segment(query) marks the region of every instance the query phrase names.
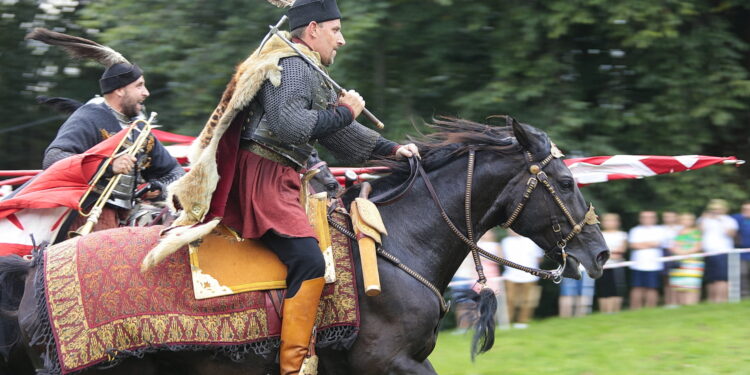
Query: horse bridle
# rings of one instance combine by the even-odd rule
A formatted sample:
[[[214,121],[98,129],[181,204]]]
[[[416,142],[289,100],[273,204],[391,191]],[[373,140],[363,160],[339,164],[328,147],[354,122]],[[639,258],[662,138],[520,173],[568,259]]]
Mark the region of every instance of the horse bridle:
[[[561,226],[549,205],[552,228],[559,238],[556,244],[560,251],[562,262],[556,270],[546,270],[524,266],[490,253],[477,246],[474,234],[471,211],[472,201],[473,178],[476,156],[476,148],[470,147],[468,153],[468,162],[464,203],[467,234],[463,234],[450,218],[444,208],[427,174],[418,158],[414,157],[409,158],[410,175],[398,188],[371,198],[376,205],[389,205],[403,198],[412,188],[417,178],[421,176],[443,219],[455,235],[470,248],[477,272],[479,284],[486,288],[486,280],[479,256],[484,257],[494,262],[529,273],[544,279],[550,279],[558,284],[562,279],[562,274],[567,263],[567,254],[565,250],[567,243],[583,230],[584,225],[594,225],[599,223],[592,204],[580,222],[576,222],[569,210],[552,185],[543,169],[554,159],[560,157],[558,153],[551,151],[549,155],[538,163],[534,163],[532,154],[525,150],[525,155],[529,165],[528,172],[532,175],[527,182],[527,186],[522,198],[508,219],[501,226],[507,229],[516,221],[530,199],[533,192],[540,182],[544,185],[554,201],[562,211],[572,227],[571,231],[563,237]],[[446,313],[449,307],[438,288],[424,277],[404,264],[396,257],[380,246],[377,253],[422,283],[435,293],[440,300],[442,313]],[[329,221],[336,229],[353,238],[354,234],[329,219]]]
[[[582,231],[585,225],[594,225],[599,223],[594,207],[590,203],[588,209],[582,221],[576,222],[571,213],[554,188],[549,181],[548,177],[543,169],[555,158],[555,153],[551,152],[547,157],[538,163],[534,163],[533,156],[530,152],[526,151],[525,154],[529,164],[528,171],[532,175],[527,182],[527,187],[522,199],[517,205],[506,222],[500,225],[504,228],[509,228],[513,224],[525,207],[530,198],[532,193],[539,184],[540,181],[550,194],[553,200],[561,210],[571,226],[571,230],[567,235],[563,236],[561,227],[556,215],[553,215],[553,210],[548,206],[552,223],[553,232],[557,234],[558,240],[556,244],[564,261],[567,257],[565,250],[566,244]]]

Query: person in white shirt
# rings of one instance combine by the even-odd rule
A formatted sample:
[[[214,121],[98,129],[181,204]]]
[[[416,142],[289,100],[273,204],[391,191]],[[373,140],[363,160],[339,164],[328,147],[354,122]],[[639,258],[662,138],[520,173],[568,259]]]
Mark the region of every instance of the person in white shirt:
[[[602,277],[596,280],[595,288],[598,299],[599,308],[602,313],[614,313],[620,311],[626,291],[626,271],[624,267],[605,269]],[[621,224],[619,215],[615,213],[603,214],[601,219],[602,234],[609,249],[611,254],[607,264],[611,264],[623,262],[628,245],[628,234],[620,229]]]
[[[537,282],[539,278],[526,272],[505,266],[504,275],[507,300],[509,322],[515,322],[514,328],[525,328],[539,302],[541,290]],[[501,251],[504,257],[511,261],[528,267],[537,268],[544,254],[542,249],[537,246],[533,241],[508,229],[508,236],[501,241]]]
[[[665,235],[662,245],[663,252],[663,256],[676,255],[671,253],[674,239],[683,227],[679,223],[679,217],[677,213],[673,211],[665,211],[661,213],[662,225]],[[669,272],[670,270],[679,266],[679,262],[664,262],[664,270],[662,278],[664,282],[664,295],[665,305],[670,306],[674,306],[678,305],[676,289],[669,284]]]
[[[703,234],[702,240],[703,250],[707,253],[715,253],[734,249],[734,238],[738,229],[738,222],[727,215],[729,210],[728,203],[721,199],[712,199],[699,220],[698,224]],[[705,257],[705,277],[708,287],[708,301],[713,302],[726,302],[728,298],[728,257],[726,253]]]
[[[665,234],[663,228],[657,224],[657,214],[653,211],[642,211],[639,215],[639,225],[631,229],[629,235],[629,243],[631,251],[630,260],[636,263],[631,266],[631,279],[630,308],[635,310],[644,307],[654,307],[658,304],[659,290],[662,285],[662,276],[663,264],[658,260],[663,254],[661,247],[665,238]]]

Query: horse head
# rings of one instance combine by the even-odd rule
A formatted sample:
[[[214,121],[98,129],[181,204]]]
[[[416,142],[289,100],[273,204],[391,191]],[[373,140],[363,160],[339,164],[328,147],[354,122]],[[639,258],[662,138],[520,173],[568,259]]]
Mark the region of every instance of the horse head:
[[[315,192],[326,192],[329,197],[335,197],[342,188],[329,168],[326,162],[322,160],[316,150],[313,151],[305,164],[308,170],[316,169],[320,170],[310,181],[311,186]]]
[[[513,136],[519,148],[522,160],[518,163],[521,167],[515,176],[508,182],[484,217],[484,221],[501,219],[501,225],[511,228],[518,233],[531,239],[544,250],[547,256],[564,266],[563,276],[580,279],[579,264],[583,265],[589,275],[595,279],[602,275],[604,263],[609,259],[609,251],[598,226],[598,221],[592,206],[587,205],[570,171],[561,158],[563,156],[545,133],[531,126],[519,123],[513,119],[509,118]]]

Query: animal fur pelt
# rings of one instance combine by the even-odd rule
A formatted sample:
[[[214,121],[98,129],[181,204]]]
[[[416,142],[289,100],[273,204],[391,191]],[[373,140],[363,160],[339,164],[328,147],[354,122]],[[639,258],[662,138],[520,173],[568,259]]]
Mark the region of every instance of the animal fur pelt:
[[[130,63],[121,54],[111,48],[87,39],[56,32],[43,28],[35,28],[33,31],[26,35],[26,39],[31,39],[39,41],[49,45],[62,46],[73,58],[93,60],[107,67],[121,63]]]
[[[294,1],[295,0],[268,0],[270,3],[280,8],[290,7],[293,5]]]
[[[173,225],[184,228],[168,230],[157,246],[148,253],[142,264],[142,271],[145,271],[185,245],[202,237],[218,224],[218,219],[203,223],[210,206],[211,200],[219,179],[216,154],[220,139],[229,127],[237,114],[250,103],[266,80],[277,86],[281,84],[281,68],[278,62],[283,58],[296,55],[296,52],[277,36],[273,36],[261,51],[254,52],[236,68],[235,74],[228,84],[218,104],[201,132],[191,146],[189,157],[191,164],[191,170],[168,187],[169,196],[167,200],[171,205],[176,199],[183,208]],[[321,58],[317,53],[300,44],[299,49],[312,60],[319,64]],[[286,38],[290,38],[289,34],[285,33]]]

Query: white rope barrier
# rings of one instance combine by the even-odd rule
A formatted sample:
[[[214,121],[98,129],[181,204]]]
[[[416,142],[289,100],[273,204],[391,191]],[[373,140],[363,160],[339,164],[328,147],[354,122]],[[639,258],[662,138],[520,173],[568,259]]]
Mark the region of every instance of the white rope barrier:
[[[687,259],[696,258],[700,258],[724,254],[739,253],[745,253],[750,252],[750,248],[744,248],[742,249],[734,249],[716,252],[708,253],[699,253],[684,255],[680,255],[661,257],[654,261],[665,262]],[[618,268],[631,266],[637,263],[633,261],[622,261],[624,262],[608,263],[602,268],[607,269]]]
[[[726,254],[738,254],[750,252],[750,248],[742,248],[738,249],[735,249],[709,253],[699,253],[684,255],[667,256],[656,259],[656,261],[662,262],[666,262],[686,259],[695,258],[700,258],[717,255]],[[623,262],[611,263],[606,264],[603,268],[606,269],[628,267],[637,263],[633,261],[621,261]],[[473,285],[477,283],[477,281],[472,279],[472,280],[457,281],[451,282],[447,285],[450,287]],[[487,278],[488,281],[504,280],[505,278],[501,276],[495,277]]]

